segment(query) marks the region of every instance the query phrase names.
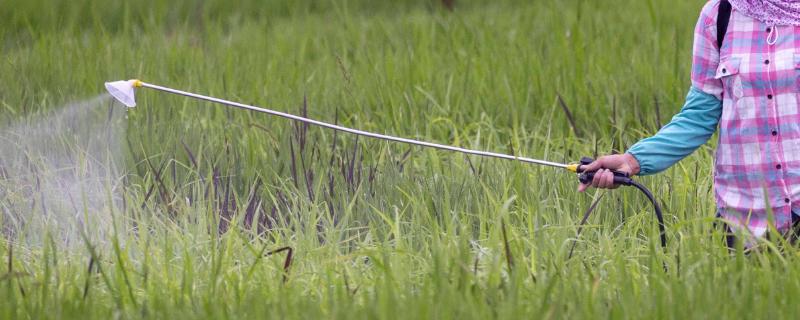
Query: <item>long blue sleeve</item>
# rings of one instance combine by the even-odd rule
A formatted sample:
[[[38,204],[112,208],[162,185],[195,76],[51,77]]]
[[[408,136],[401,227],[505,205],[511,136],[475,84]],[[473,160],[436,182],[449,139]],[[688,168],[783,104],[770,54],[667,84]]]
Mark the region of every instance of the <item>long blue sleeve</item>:
[[[716,129],[722,112],[722,105],[721,100],[692,86],[687,96],[685,104],[679,113],[673,117],[669,123],[660,129],[656,135],[642,140],[630,147],[627,152],[634,156],[638,160],[640,167],[640,175],[647,175],[657,173],[666,169],[687,156],[706,142],[712,136]]]

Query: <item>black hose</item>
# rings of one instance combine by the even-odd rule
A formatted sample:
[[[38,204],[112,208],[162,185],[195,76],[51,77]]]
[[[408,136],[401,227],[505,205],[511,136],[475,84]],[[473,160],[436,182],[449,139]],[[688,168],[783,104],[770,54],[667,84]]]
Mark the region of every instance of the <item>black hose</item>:
[[[633,186],[645,194],[645,195],[652,204],[658,223],[660,235],[660,240],[662,248],[666,251],[667,243],[665,228],[662,211],[660,206],[650,190],[634,180],[625,172],[615,171],[612,170],[614,182],[614,184],[618,185]],[[591,163],[595,160],[585,157],[580,160],[580,165],[577,169],[579,181],[584,184],[591,184],[592,181],[596,172],[591,172],[583,171],[581,167]]]
[[[624,177],[615,177],[615,183],[628,186],[633,186],[644,193],[653,206],[658,223],[660,235],[660,241],[662,249],[666,252],[667,243],[664,220],[661,208],[651,191],[631,178]],[[577,237],[579,237],[582,230],[587,221],[590,214],[592,213],[602,197],[602,194],[601,197],[594,201],[587,210],[578,226],[578,230],[576,236],[576,240],[573,244],[568,255],[568,259],[572,257],[575,246],[577,243]],[[590,181],[593,176],[594,172],[587,172],[580,175],[579,178],[583,184]]]
[[[658,223],[659,228],[661,245],[664,250],[666,250],[667,242],[665,228],[662,211],[660,206],[651,192],[645,187],[639,183],[632,179],[630,179],[630,185],[635,187],[644,193],[647,198],[649,199],[653,206]]]

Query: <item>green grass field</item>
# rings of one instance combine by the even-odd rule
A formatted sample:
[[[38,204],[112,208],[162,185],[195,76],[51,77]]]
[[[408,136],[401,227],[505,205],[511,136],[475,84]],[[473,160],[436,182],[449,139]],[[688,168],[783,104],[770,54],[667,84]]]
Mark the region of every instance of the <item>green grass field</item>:
[[[800,292],[800,251],[779,241],[754,254],[729,253],[712,225],[714,212],[711,172],[713,143],[664,173],[639,179],[653,190],[664,207],[669,247],[661,251],[654,217],[647,201],[635,190],[576,192],[576,177],[561,170],[417,148],[349,136],[280,119],[140,89],[137,107],[127,112],[127,124],[114,148],[123,179],[90,196],[108,200],[102,209],[81,207],[65,216],[39,224],[21,222],[52,215],[40,188],[20,185],[0,169],[0,260],[0,317],[7,319],[85,318],[457,318],[795,318],[800,309],[794,300]],[[104,81],[138,78],[148,82],[262,106],[370,131],[562,162],[619,151],[654,132],[679,110],[689,85],[692,32],[703,1],[634,0],[606,1],[457,1],[452,12],[434,0],[374,1],[90,1],[0,1],[0,130],[47,119],[41,115],[102,93]],[[568,257],[581,217],[591,201],[604,196],[578,241],[573,258]]]

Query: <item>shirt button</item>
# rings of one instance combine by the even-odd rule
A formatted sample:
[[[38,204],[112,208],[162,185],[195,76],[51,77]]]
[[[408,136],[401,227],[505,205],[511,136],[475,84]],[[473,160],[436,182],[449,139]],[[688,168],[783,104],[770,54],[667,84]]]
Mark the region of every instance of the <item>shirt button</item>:
[[[776,169],[781,169],[782,168],[781,164],[777,164],[776,167]]]
[[[771,132],[772,136],[777,136],[778,133],[777,130],[774,130]]]
[[[785,198],[784,201],[785,203],[789,203],[790,201],[790,199],[789,198]]]
[[[770,61],[768,59],[763,62],[768,65]]]
[[[721,71],[723,74],[727,73],[727,71],[724,67]]]
[[[773,95],[769,94],[768,93],[767,98],[771,100],[773,97]]]

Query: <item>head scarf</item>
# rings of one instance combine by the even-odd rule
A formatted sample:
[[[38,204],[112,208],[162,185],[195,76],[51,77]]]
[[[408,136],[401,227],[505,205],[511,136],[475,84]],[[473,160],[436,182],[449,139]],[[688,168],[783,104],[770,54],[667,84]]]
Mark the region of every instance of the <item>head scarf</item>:
[[[800,0],[729,0],[733,8],[747,16],[763,22],[769,25],[789,25],[800,26]]]

